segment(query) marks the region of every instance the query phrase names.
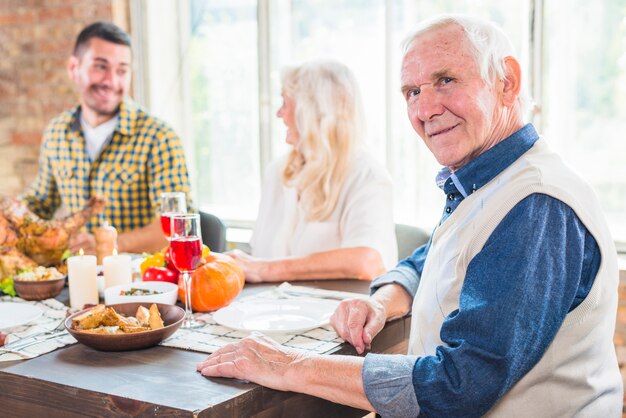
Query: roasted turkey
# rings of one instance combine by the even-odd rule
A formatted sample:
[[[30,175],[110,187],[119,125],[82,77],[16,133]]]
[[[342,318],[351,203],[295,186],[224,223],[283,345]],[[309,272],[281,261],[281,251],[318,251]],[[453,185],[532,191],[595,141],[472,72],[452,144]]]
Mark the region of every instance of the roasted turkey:
[[[58,265],[61,261],[63,254],[68,247],[71,235],[79,230],[92,216],[101,212],[104,207],[105,201],[98,197],[91,197],[84,209],[62,219],[46,220],[40,218],[28,209],[24,201],[14,198],[5,198],[0,200],[0,278],[12,275],[23,269],[35,267],[39,265],[47,266]]]

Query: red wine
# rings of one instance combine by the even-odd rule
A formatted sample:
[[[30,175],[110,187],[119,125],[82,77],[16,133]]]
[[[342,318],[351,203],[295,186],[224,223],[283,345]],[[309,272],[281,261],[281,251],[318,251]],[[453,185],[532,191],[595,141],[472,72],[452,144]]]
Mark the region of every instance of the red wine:
[[[202,244],[200,238],[195,236],[193,237],[177,237],[171,241],[171,254],[172,260],[176,268],[181,271],[192,271],[197,268],[202,256]]]
[[[171,235],[171,214],[167,213],[165,213],[161,215],[161,227],[163,232],[165,236],[169,238]]]

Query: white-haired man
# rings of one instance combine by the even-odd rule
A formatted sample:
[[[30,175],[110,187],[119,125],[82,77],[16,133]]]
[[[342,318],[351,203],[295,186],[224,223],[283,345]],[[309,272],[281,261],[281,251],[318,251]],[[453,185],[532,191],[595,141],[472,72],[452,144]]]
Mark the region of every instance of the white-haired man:
[[[375,411],[384,416],[483,416],[512,417],[621,416],[622,385],[612,340],[615,323],[618,278],[615,248],[597,201],[589,187],[562,163],[530,124],[524,124],[520,66],[505,35],[491,23],[463,16],[443,16],[423,25],[407,43],[402,69],[402,90],[413,127],[443,167],[436,180],[447,196],[443,215],[429,242],[373,283],[371,299],[343,301],[331,320],[338,334],[363,352],[388,319],[412,311],[412,327],[407,356],[369,354],[364,357],[312,356],[281,348],[264,338],[256,337],[218,351],[197,367],[204,375],[242,377],[277,389],[297,391]]]

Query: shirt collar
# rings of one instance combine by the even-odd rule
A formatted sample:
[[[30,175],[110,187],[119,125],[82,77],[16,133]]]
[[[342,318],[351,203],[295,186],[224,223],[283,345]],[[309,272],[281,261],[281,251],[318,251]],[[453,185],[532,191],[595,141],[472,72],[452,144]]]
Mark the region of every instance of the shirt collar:
[[[138,107],[131,99],[127,99],[122,102],[120,106],[119,117],[119,123],[116,129],[119,132],[123,135],[130,136],[135,136],[135,128],[137,120],[138,114]]]
[[[494,178],[532,147],[539,137],[533,125],[529,123],[511,135],[453,173],[448,167],[443,167],[437,175],[436,180],[438,186],[447,193],[457,190],[464,198],[483,186]]]
[[[133,136],[135,132],[135,127],[138,115],[138,107],[131,99],[127,98],[120,104],[120,108],[118,114],[118,123],[115,128],[116,131],[125,136]],[[71,116],[70,125],[75,132],[81,129],[80,117],[81,107],[79,104],[73,111]]]

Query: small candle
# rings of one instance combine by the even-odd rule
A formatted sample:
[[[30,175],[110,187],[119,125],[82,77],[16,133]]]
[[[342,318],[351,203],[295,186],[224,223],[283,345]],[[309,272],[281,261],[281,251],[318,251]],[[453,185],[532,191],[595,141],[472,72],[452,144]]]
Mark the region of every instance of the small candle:
[[[105,289],[117,285],[124,284],[128,284],[132,282],[132,278],[131,259],[130,255],[118,255],[116,250],[114,250],[112,255],[104,257],[103,262]]]
[[[98,304],[99,300],[97,285],[96,256],[90,255],[84,255],[84,251],[81,249],[78,256],[68,257],[68,275],[70,302],[71,309],[82,309],[85,304]]]

